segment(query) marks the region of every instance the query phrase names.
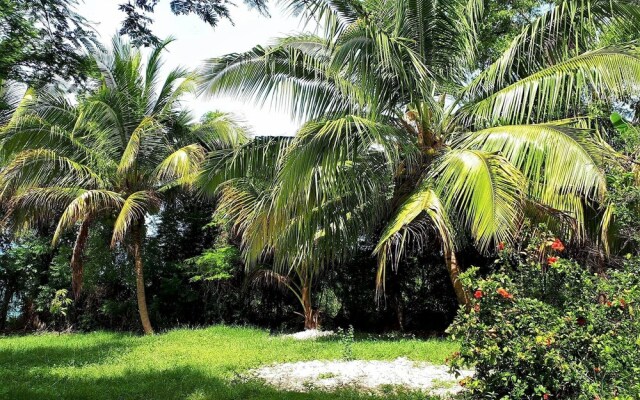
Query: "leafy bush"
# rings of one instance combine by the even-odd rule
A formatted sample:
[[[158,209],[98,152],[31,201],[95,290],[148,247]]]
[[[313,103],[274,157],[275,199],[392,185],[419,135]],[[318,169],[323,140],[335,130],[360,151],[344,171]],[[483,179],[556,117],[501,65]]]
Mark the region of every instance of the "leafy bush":
[[[554,240],[542,244],[543,251],[517,265],[508,262],[508,250],[502,251],[500,271],[482,279],[477,277],[477,269],[470,270],[463,276],[464,284],[474,295],[470,311],[461,310],[449,330],[453,337],[462,340],[462,349],[450,361],[454,370],[466,365],[475,365],[476,371],[474,378],[463,382],[473,398],[504,399],[538,398],[545,399],[640,399],[640,327],[635,308],[640,302],[640,260],[629,257],[620,270],[612,271],[605,277],[594,275],[574,262],[560,257],[564,246],[553,248]]]

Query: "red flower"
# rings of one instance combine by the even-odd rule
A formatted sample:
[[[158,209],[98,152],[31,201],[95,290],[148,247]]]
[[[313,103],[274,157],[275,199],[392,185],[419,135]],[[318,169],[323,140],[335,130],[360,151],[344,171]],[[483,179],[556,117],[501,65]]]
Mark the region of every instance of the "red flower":
[[[480,299],[482,298],[484,294],[483,291],[479,290],[476,290],[474,294],[474,296],[476,299]]]
[[[497,291],[497,293],[501,295],[503,298],[507,299],[511,299],[514,297],[508,291],[503,288],[499,288]]]
[[[606,304],[607,307],[611,307],[612,306],[612,302],[611,301],[607,301]]]
[[[543,400],[549,400],[550,398],[549,394],[545,393],[544,395],[543,393]]]
[[[557,251],[561,252],[565,250],[565,247],[561,241],[557,238],[556,238],[554,242],[551,244],[551,248]]]
[[[623,298],[620,298],[619,301],[622,308],[626,307],[627,303],[626,302]]]
[[[503,251],[505,249],[505,245],[504,242],[499,242],[497,247],[499,251]]]
[[[585,318],[583,317],[578,317],[576,323],[580,326],[582,326],[586,325],[587,322]]]
[[[547,260],[548,264],[552,265],[553,264],[557,262],[558,261],[558,257],[550,256],[552,257],[548,257]]]

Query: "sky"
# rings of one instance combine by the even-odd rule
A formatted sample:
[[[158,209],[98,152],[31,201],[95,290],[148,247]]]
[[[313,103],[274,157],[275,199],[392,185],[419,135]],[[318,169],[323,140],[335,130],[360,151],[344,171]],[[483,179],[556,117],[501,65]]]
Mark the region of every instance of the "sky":
[[[152,16],[154,20],[152,30],[160,39],[172,36],[175,40],[164,54],[165,64],[164,69],[165,73],[178,66],[194,69],[198,68],[205,59],[219,56],[229,53],[246,51],[258,44],[265,45],[271,43],[273,39],[304,30],[298,18],[286,15],[283,11],[274,6],[270,8],[271,17],[265,17],[255,10],[250,10],[239,2],[239,6],[231,8],[231,16],[234,21],[234,25],[225,20],[214,28],[203,22],[196,15],[178,16],[171,13],[168,0],[161,0]],[[191,96],[186,99],[185,104],[191,110],[196,118],[208,111],[217,110],[234,113],[247,121],[256,135],[293,135],[300,124],[291,120],[286,111],[270,109],[269,104],[263,107],[230,98],[198,98]],[[77,11],[92,23],[103,43],[109,44],[113,35],[117,33],[124,16],[118,9],[118,5],[126,0],[85,0],[77,6]]]

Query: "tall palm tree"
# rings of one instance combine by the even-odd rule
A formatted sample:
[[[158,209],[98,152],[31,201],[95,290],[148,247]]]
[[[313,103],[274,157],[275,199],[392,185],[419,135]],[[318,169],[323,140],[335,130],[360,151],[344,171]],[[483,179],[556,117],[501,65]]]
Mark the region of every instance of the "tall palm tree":
[[[4,196],[9,198],[9,208],[14,220],[31,223],[58,217],[58,223],[53,242],[57,242],[66,230],[79,226],[71,263],[76,278],[81,279],[81,262],[91,224],[99,219],[113,224],[112,246],[125,245],[134,259],[138,308],[145,334],[153,333],[146,302],[143,260],[143,246],[145,238],[145,219],[157,211],[166,197],[173,191],[188,185],[195,175],[208,149],[216,149],[241,130],[227,129],[224,135],[216,137],[207,126],[215,121],[206,121],[191,132],[188,124],[190,116],[181,109],[181,97],[193,88],[193,79],[187,71],[180,69],[172,70],[165,79],[160,79],[161,55],[169,40],[153,49],[146,59],[127,43],[115,37],[111,52],[100,56],[97,61],[102,73],[99,87],[75,106],[62,94],[40,93],[24,115],[1,137],[3,157],[6,163],[0,179]]]
[[[588,232],[585,215],[590,210],[602,210],[607,195],[602,163],[616,158],[586,113],[591,103],[627,100],[640,86],[640,52],[631,44],[610,43],[616,32],[634,33],[640,19],[640,4],[631,0],[560,0],[524,29],[499,59],[484,71],[474,71],[475,30],[483,16],[483,0],[411,0],[362,2],[355,0],[291,0],[290,8],[325,28],[322,36],[306,34],[282,38],[270,46],[208,60],[201,73],[202,90],[209,94],[223,93],[264,104],[268,101],[286,108],[298,119],[309,121],[294,139],[278,176],[280,215],[285,218],[305,213],[320,202],[338,196],[346,184],[361,184],[333,179],[341,163],[366,163],[362,151],[377,151],[384,156],[385,173],[395,179],[394,192],[375,209],[386,208],[391,216],[376,248],[380,263],[378,282],[383,285],[387,261],[396,260],[411,241],[424,242],[426,234],[435,231],[441,240],[444,255],[459,302],[469,301],[460,282],[456,251],[467,237],[484,253],[500,242],[511,242],[526,213],[562,216],[568,231],[580,241]],[[324,177],[322,187],[315,176],[320,169]],[[352,211],[345,207],[341,212],[346,216]],[[370,164],[368,168],[380,168],[380,164]],[[371,200],[362,196],[362,205]],[[352,232],[344,232],[345,241]]]

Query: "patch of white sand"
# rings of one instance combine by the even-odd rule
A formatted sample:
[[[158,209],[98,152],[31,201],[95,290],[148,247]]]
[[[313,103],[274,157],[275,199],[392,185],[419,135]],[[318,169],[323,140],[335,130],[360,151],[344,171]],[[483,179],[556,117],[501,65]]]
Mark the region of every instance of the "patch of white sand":
[[[314,340],[318,338],[331,336],[335,335],[333,331],[322,331],[314,329],[310,329],[292,334],[283,335],[284,338],[290,338],[298,340]]]
[[[411,390],[420,390],[439,396],[454,394],[462,389],[458,383],[461,379],[473,375],[473,371],[469,370],[461,371],[461,376],[457,377],[447,371],[449,367],[420,362],[414,362],[405,358],[399,358],[394,361],[315,361],[288,363],[267,366],[251,371],[252,376],[280,389],[303,392],[313,389],[330,390],[347,387],[376,391],[386,387],[400,387]]]

